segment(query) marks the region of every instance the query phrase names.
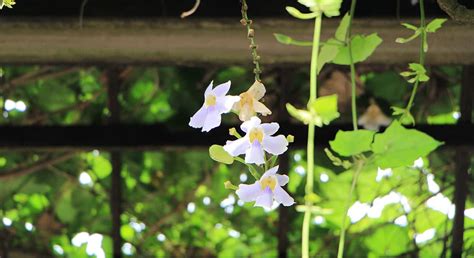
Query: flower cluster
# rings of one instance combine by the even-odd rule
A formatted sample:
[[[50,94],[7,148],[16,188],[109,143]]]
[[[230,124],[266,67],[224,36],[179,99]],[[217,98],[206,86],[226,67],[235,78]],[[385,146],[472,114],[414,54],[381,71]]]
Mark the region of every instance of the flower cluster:
[[[194,128],[201,128],[202,132],[207,132],[221,125],[221,115],[234,111],[242,122],[240,129],[246,134],[242,137],[234,129],[232,135],[236,136],[237,140],[229,140],[222,148],[226,155],[232,160],[240,161],[248,166],[256,181],[253,185],[240,184],[238,188],[229,183],[241,200],[245,202],[255,202],[255,206],[271,208],[274,202],[288,206],[295,204],[294,199],[281,187],[288,183],[289,179],[287,175],[277,175],[278,166],[270,167],[274,165],[271,158],[283,154],[288,148],[288,139],[282,135],[275,135],[280,127],[278,123],[262,123],[257,114],[265,116],[272,113],[260,100],[264,97],[266,91],[265,87],[261,82],[257,81],[245,92],[237,96],[227,95],[231,85],[230,81],[214,87],[212,81],[205,91],[203,105],[190,119],[189,125]],[[262,168],[266,171],[261,176],[254,172]],[[246,155],[244,160],[237,157],[241,155]]]

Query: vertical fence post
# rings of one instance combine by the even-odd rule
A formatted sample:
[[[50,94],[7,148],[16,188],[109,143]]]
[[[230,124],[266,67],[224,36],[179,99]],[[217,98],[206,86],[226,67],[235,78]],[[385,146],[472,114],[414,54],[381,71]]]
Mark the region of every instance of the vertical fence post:
[[[112,220],[112,230],[111,235],[113,243],[113,257],[118,258],[122,257],[121,249],[122,245],[122,239],[120,234],[122,207],[122,180],[121,176],[122,160],[121,153],[118,151],[111,151],[111,158],[112,169],[111,180],[110,201]],[[120,87],[123,82],[120,76],[120,69],[116,68],[111,68],[106,71],[108,96],[108,107],[110,114],[109,124],[118,124],[120,121],[120,106],[118,98]]]
[[[470,164],[469,148],[462,146],[456,148],[455,161],[455,190],[454,195],[455,213],[452,232],[452,238],[451,253],[453,258],[461,258],[463,253],[464,221],[465,218],[464,213],[468,191],[468,184],[469,176],[468,171]],[[463,66],[463,72],[461,86],[460,109],[461,116],[458,122],[459,125],[466,125],[472,123],[472,114],[474,94],[474,65]]]

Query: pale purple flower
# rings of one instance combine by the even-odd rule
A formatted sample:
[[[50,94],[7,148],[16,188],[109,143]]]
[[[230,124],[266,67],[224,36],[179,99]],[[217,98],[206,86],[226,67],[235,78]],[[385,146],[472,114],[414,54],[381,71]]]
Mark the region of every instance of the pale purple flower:
[[[246,184],[240,184],[238,189],[236,193],[240,199],[245,202],[250,202],[255,201],[255,206],[271,209],[274,199],[278,203],[286,206],[290,206],[294,204],[294,199],[281,187],[287,184],[289,180],[288,176],[276,174],[279,167],[275,166],[264,173],[260,179],[253,184],[250,185]]]
[[[252,117],[249,121],[243,122],[240,129],[246,133],[245,137],[232,141],[228,141],[224,147],[224,150],[234,157],[245,153],[245,162],[249,164],[255,164],[260,165],[265,163],[264,152],[265,151],[273,155],[279,155],[283,153],[287,150],[288,142],[285,136],[281,135],[275,136],[271,136],[278,131],[279,127],[278,123],[265,123],[261,124],[261,120],[256,117]]]
[[[221,124],[221,116],[222,114],[230,112],[234,104],[240,100],[240,97],[236,96],[225,96],[229,90],[231,85],[231,81],[228,81],[213,88],[213,83],[212,81],[205,91],[204,98],[205,96],[204,104],[190,119],[189,125],[194,128],[202,128],[202,130],[207,132]]]

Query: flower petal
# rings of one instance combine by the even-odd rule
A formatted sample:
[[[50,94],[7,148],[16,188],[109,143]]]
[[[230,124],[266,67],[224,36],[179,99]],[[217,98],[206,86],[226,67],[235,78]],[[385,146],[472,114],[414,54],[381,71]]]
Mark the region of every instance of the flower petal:
[[[253,106],[253,110],[258,113],[262,114],[263,116],[270,115],[272,112],[262,103],[258,101],[254,101]]]
[[[215,87],[212,91],[217,97],[221,97],[226,95],[229,90],[231,85],[231,81],[228,81],[228,82],[221,84]]]
[[[239,188],[236,192],[236,193],[241,201],[247,202],[256,201],[256,200],[259,196],[263,194],[263,190],[262,190],[259,182],[255,182],[254,184],[249,184],[251,185],[245,184],[241,184],[240,183]]]
[[[250,147],[250,143],[248,137],[242,137],[242,138],[232,141],[227,141],[226,145],[223,146],[224,150],[234,157],[245,153],[247,149],[251,148]]]
[[[259,197],[257,197],[256,201],[254,206],[262,207],[266,208],[271,209],[273,202],[273,194],[270,188],[268,186],[266,189],[262,191]]]
[[[244,121],[249,121],[252,117],[256,115],[253,109],[248,105],[245,105],[240,108],[236,109],[234,108],[239,115],[239,120]]]
[[[280,127],[278,123],[272,122],[274,123],[265,123],[261,124],[261,126],[265,134],[265,135],[270,136],[274,134],[278,131],[279,127]]]
[[[194,128],[201,128],[203,127],[208,113],[207,108],[203,105],[190,119],[189,126],[193,127]]]
[[[241,130],[247,133],[251,130],[249,129],[259,126],[261,124],[261,120],[258,117],[254,116],[250,118],[251,119],[241,124]]]
[[[261,99],[264,95],[265,95],[266,91],[265,87],[261,82],[255,81],[253,85],[251,86],[247,92],[248,92],[257,100]]]
[[[240,100],[240,97],[238,96],[224,96],[222,97],[217,97],[217,106],[218,106],[221,113],[226,113],[230,112],[234,104]]]
[[[286,185],[289,181],[289,177],[286,175],[277,175],[278,183],[281,187],[282,186]]]
[[[262,143],[264,150],[271,154],[275,155],[279,155],[283,153],[287,150],[288,142],[284,136],[283,135],[279,135],[275,137],[271,136],[265,136]]]
[[[213,82],[212,80],[206,89],[204,95],[205,97],[210,93],[212,92]]]
[[[294,204],[295,203],[293,198],[281,187],[280,186],[276,186],[273,193],[274,193],[274,197],[277,202],[282,204],[285,206],[290,206]],[[257,200],[258,202],[258,199]]]
[[[266,171],[261,177],[262,178],[269,176],[274,175],[276,174],[279,168],[279,166],[276,166]]]
[[[202,130],[203,131],[209,132],[212,129],[219,126],[221,123],[221,115],[218,110],[218,109],[214,107],[212,108],[208,108],[208,113],[204,122],[204,124]]]
[[[252,144],[249,149],[246,150],[245,154],[245,162],[249,164],[255,164],[260,165],[265,163],[264,158],[264,153],[261,145],[256,140],[255,143]]]

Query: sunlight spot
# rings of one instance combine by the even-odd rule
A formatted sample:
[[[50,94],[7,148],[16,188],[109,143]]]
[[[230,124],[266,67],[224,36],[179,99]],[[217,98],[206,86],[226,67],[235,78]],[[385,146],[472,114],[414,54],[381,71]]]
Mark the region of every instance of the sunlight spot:
[[[87,243],[89,238],[89,234],[86,232],[81,232],[77,234],[72,238],[71,242],[74,246],[79,247],[84,244]]]
[[[6,217],[3,217],[2,221],[4,225],[8,227],[12,225],[12,220]]]
[[[7,111],[13,111],[11,110],[15,109],[16,104],[15,101],[8,99],[4,102],[4,109]]]
[[[207,206],[210,205],[211,201],[211,198],[207,196],[203,198],[203,204]]]
[[[407,226],[408,222],[407,217],[404,215],[401,216],[395,219],[394,223],[397,225],[404,227]]]
[[[166,236],[164,234],[160,233],[157,235],[157,240],[161,242],[164,242],[166,240]]]
[[[3,116],[4,118],[8,118],[8,112],[4,111],[3,114]]]
[[[92,152],[93,156],[99,156],[100,154],[99,150],[93,150]]]
[[[92,179],[88,173],[86,172],[82,172],[79,176],[79,181],[81,185],[83,185],[92,186],[93,184]]]
[[[25,224],[25,228],[26,230],[31,232],[32,230],[33,232],[34,227],[32,223],[26,222]]]
[[[124,243],[121,250],[122,250],[122,253],[128,256],[129,256],[133,255],[134,251],[134,246],[133,248],[132,244],[128,243]]]
[[[419,158],[418,159],[414,161],[413,167],[416,168],[423,168],[424,164],[424,162],[422,158],[421,157]]]
[[[228,207],[225,207],[224,211],[226,212],[224,213],[231,214],[233,212],[234,208],[234,206],[227,206]]]
[[[296,162],[297,162],[301,161],[302,157],[301,154],[298,153],[293,156],[295,157],[293,157]]]
[[[427,200],[426,205],[427,207],[440,212],[446,215],[448,215],[448,218],[452,219],[454,216],[455,210],[455,206],[450,200],[450,199],[443,195],[444,194],[439,193]]]
[[[367,213],[370,208],[370,205],[363,203],[358,202],[360,201],[356,201],[349,209],[347,214],[350,217],[351,223],[355,223],[361,220]]]
[[[22,112],[26,111],[27,108],[25,103],[22,101],[17,101],[15,104],[15,109],[20,112]]]
[[[244,173],[243,172],[240,176],[240,181],[242,182],[246,182],[248,178],[246,174]]]
[[[237,203],[237,205],[241,207],[242,206],[244,205],[244,201],[240,200],[238,200]]]
[[[320,177],[320,181],[324,183],[328,182],[329,180],[329,176],[325,173],[321,173]]]
[[[324,217],[320,216],[316,216],[313,221],[315,223],[313,224],[320,225],[323,223],[324,223],[325,220]]]
[[[435,182],[434,178],[435,178],[433,174],[427,174],[427,178],[428,190],[432,193],[437,193],[441,190],[440,189],[439,185]]]
[[[97,258],[105,258],[105,253],[101,246],[102,246],[103,235],[99,234],[96,233],[91,235],[90,236],[87,243],[86,252],[88,255],[93,256],[91,255],[96,255]]]
[[[146,227],[144,223],[141,222],[139,223],[135,221],[131,221],[129,224],[134,230],[135,232],[139,233],[143,231]]]
[[[187,211],[190,213],[194,213],[196,209],[196,206],[194,202],[189,202],[191,203],[188,203],[187,207]]]
[[[223,208],[230,206],[235,204],[236,200],[234,195],[233,194],[229,194],[227,198],[226,198],[220,202],[220,207]]]
[[[231,237],[235,238],[239,238],[241,234],[239,234],[241,233],[235,230],[232,229],[228,231],[228,235]]]
[[[471,209],[466,209],[464,213],[466,217],[470,218],[470,219],[474,220],[474,208],[469,208]]]
[[[300,165],[296,167],[295,170],[296,173],[302,176],[305,175],[305,171],[306,172],[304,167]]]
[[[416,234],[414,235],[416,243],[419,244],[424,243],[434,238],[436,231],[434,228],[430,228],[432,229],[429,229],[420,234]]]
[[[64,252],[63,248],[59,245],[55,244],[54,246],[53,244],[53,249],[57,254],[62,255],[64,254]]]
[[[224,226],[220,223],[216,223],[215,226],[216,229],[220,229]]]
[[[455,111],[455,112],[452,113],[453,118],[457,120],[461,117],[461,116],[460,112]]]
[[[392,170],[391,168],[383,169],[381,169],[380,166],[377,170],[376,182],[378,182],[382,181],[383,178],[390,178],[388,177],[392,176]]]

